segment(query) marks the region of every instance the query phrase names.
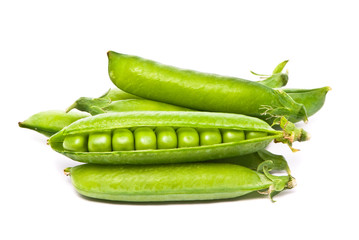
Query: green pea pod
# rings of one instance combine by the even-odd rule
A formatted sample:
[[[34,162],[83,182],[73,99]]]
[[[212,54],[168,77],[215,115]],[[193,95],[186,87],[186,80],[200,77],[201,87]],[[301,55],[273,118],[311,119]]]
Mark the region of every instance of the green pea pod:
[[[128,94],[117,88],[113,88],[108,91],[108,94],[104,94],[104,98],[81,98],[67,110],[69,111],[73,108],[77,108],[79,110],[88,112],[93,115],[106,112],[149,110],[180,111],[178,110],[187,111],[190,109],[180,107],[173,105],[142,99],[134,95]],[[19,122],[20,127],[32,129],[46,136],[50,136],[61,130],[64,127],[77,120],[88,116],[87,114],[75,112],[65,113],[64,111],[56,110],[52,110],[35,114],[23,122]],[[329,87],[321,87],[323,88],[309,89],[282,89],[297,102],[303,104],[306,108],[308,112],[308,116],[312,116],[321,109],[324,104],[327,92],[332,89]],[[116,100],[123,98],[123,100]]]
[[[78,120],[90,116],[86,113],[76,112],[72,112],[66,113],[65,111],[57,110],[48,110],[50,111],[45,111],[37,113],[31,116],[23,122],[19,122],[18,125],[23,128],[27,128],[38,132],[48,137],[56,133],[65,127]]]
[[[284,115],[288,120],[295,119],[307,120],[307,115],[305,107],[301,104],[296,103],[288,94],[281,90],[276,90],[255,82],[232,77],[227,77],[176,68],[138,57],[116,53],[112,51],[108,52],[109,64],[109,75],[113,83],[119,88],[127,92],[144,98],[199,110],[218,112],[223,112],[243,114],[264,119],[270,123]]]
[[[193,161],[203,161],[231,157],[243,155],[255,152],[266,147],[272,140],[285,143],[291,147],[293,141],[304,141],[309,138],[308,134],[302,129],[296,129],[294,125],[283,118],[278,122],[284,131],[279,131],[275,130],[268,124],[262,120],[244,115],[224,113],[198,112],[141,111],[136,112],[106,113],[79,120],[65,128],[49,139],[49,143],[54,150],[74,160],[87,163],[110,164],[146,164],[175,163]],[[159,127],[166,126],[178,128],[210,128],[227,129],[267,133],[267,136],[233,142],[201,146],[186,147],[182,148],[164,149],[154,149],[127,151],[95,152],[71,151],[64,149],[64,141],[70,137],[75,135],[82,136],[90,134],[94,132],[106,132],[124,128],[130,129],[144,126],[151,127]],[[83,147],[71,142],[69,144],[65,141],[65,145],[74,145],[74,149]]]
[[[117,88],[112,88],[99,98],[82,97],[75,101],[67,110],[68,111],[76,108],[77,110],[89,112],[92,115],[94,115],[106,112],[117,111],[146,111],[150,110],[159,111],[171,111],[176,110],[174,111],[188,110],[188,108],[184,108],[169,104],[167,104],[149,100],[145,101],[140,97],[127,93]],[[287,85],[288,77],[287,73],[280,73],[285,66],[288,61],[284,61],[277,66],[274,70],[272,75],[265,75],[257,74],[253,72],[252,73],[259,76],[264,79],[257,82],[272,88],[277,88]],[[133,101],[134,98],[137,101]]]
[[[162,103],[150,100],[144,101],[145,100],[133,95],[128,94],[117,88],[113,88],[108,91],[112,99],[106,97],[94,98],[80,97],[75,103],[69,107],[67,111],[69,111],[75,108],[79,110],[88,112],[92,115],[94,115],[106,112],[126,111],[147,110],[165,110],[169,111],[176,110],[188,110],[188,108],[182,108],[174,105]],[[323,88],[309,89],[281,89],[285,92],[294,100],[299,103],[304,105],[306,108],[309,116],[313,115],[321,109],[324,104],[327,92],[332,89],[329,87],[321,87]],[[128,97],[121,100],[115,100],[125,96]],[[299,119],[295,120],[293,122],[301,121]],[[274,81],[273,84],[277,84]],[[132,99],[132,96],[136,97]]]
[[[137,111],[191,111],[191,109],[186,108],[164,103],[149,100],[145,99],[128,99],[112,101],[106,98],[95,98],[95,99],[83,97],[79,99],[66,110],[68,111],[75,108],[81,111],[85,111],[91,114],[91,115],[95,115],[108,112],[116,112]]]
[[[264,161],[269,160],[273,162],[272,167],[273,168],[269,170],[280,171],[285,170],[290,176],[291,172],[287,162],[285,158],[281,155],[277,155],[270,152],[264,149],[262,149],[257,152],[249,154],[243,156],[239,156],[231,158],[222,159],[214,160],[211,162],[224,163],[229,163],[243,166],[249,168],[253,170],[257,170],[260,164],[262,164]]]
[[[267,192],[272,198],[273,194],[295,186],[294,179],[290,176],[274,176],[269,173],[268,169],[272,163],[271,161],[265,161],[261,166],[263,174],[241,166],[232,164],[216,163],[195,163],[152,165],[119,165],[115,166],[103,165],[85,164],[70,168],[66,168],[64,171],[66,175],[70,175],[72,183],[76,190],[83,195],[92,198],[115,201],[140,202],[186,201],[207,200],[223,199],[239,197],[254,191],[267,190]]]
[[[312,116],[313,115],[321,109],[324,104],[327,92],[332,89],[331,88],[327,86],[327,87],[318,88],[314,89],[282,89],[291,96],[296,102],[301,103],[305,106],[307,110],[308,116]]]

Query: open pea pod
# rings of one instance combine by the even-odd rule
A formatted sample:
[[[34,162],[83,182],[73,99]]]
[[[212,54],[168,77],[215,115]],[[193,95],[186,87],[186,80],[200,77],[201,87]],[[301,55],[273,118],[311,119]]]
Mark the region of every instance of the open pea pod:
[[[49,143],[54,150],[76,161],[101,164],[152,164],[203,161],[238,156],[252,153],[264,148],[272,141],[286,143],[291,147],[293,141],[304,141],[308,139],[308,134],[302,129],[296,129],[294,125],[283,118],[278,122],[284,130],[280,131],[275,130],[263,120],[238,114],[203,112],[133,111],[135,112],[105,113],[79,120],[65,128],[49,139]]]

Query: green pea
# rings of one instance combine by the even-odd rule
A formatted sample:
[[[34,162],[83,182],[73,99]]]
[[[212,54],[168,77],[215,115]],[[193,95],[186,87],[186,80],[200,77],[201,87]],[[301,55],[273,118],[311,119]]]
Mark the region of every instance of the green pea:
[[[155,131],[156,132],[157,142],[157,148],[160,149],[166,149],[177,148],[177,136],[175,130],[171,127],[157,127]]]
[[[211,145],[218,144],[222,143],[222,137],[220,132],[219,129],[215,128],[200,128],[198,129],[197,129],[199,133],[200,143],[201,146],[207,145]]]
[[[265,132],[251,131],[249,131],[245,133],[246,137],[246,139],[253,139],[260,138],[268,136],[269,135]]]
[[[223,143],[237,142],[245,140],[245,135],[244,131],[239,130],[221,129],[221,131],[223,139]]]
[[[134,131],[135,143],[135,149],[138,150],[145,150],[156,149],[157,144],[156,143],[156,136],[152,129],[148,127],[139,127]]]
[[[112,151],[112,146],[111,148],[112,143],[111,138],[111,132],[109,131],[105,132],[97,132],[89,134],[88,144],[88,148],[89,152],[108,152]]]
[[[79,152],[86,152],[88,151],[87,144],[88,140],[87,135],[69,135],[67,136],[66,136],[63,142],[63,147],[65,150]]]
[[[178,147],[179,148],[190,147],[194,147],[199,146],[199,135],[197,131],[193,128],[183,127],[185,128],[181,128],[177,129]]]
[[[130,130],[126,129],[117,129],[113,132],[112,141],[112,147],[113,151],[129,151],[134,150],[134,138],[133,134]]]

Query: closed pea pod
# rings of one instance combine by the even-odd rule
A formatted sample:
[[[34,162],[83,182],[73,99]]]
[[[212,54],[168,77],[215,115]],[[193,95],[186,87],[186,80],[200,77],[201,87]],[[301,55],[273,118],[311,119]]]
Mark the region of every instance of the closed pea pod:
[[[76,161],[101,164],[149,164],[172,163],[195,161],[201,161],[238,156],[252,153],[264,148],[273,140],[291,145],[293,141],[306,141],[308,136],[304,130],[295,128],[295,126],[283,118],[280,124],[285,131],[278,131],[273,129],[265,122],[259,119],[237,114],[201,112],[176,112],[144,111],[142,112],[106,113],[84,119],[76,122],[67,127],[49,139],[49,143],[54,150]],[[67,137],[80,134],[84,135],[88,135],[94,132],[109,131],[115,132],[116,129],[130,129],[135,128],[137,130],[144,127],[149,128],[152,133],[152,143],[154,149],[122,151],[100,152],[89,152],[73,151],[66,149],[63,143]],[[185,129],[192,128],[196,133],[198,138],[198,133],[195,129],[207,128],[218,129],[231,129],[243,131],[267,132],[267,136],[254,139],[200,146],[198,142],[195,146],[180,146],[178,129]],[[178,147],[169,149],[156,149],[156,135],[151,128],[168,127],[177,128]]]
[[[65,127],[78,120],[89,116],[89,114],[80,112],[70,112],[66,113],[65,111],[59,110],[48,110],[50,111],[45,111],[34,114],[24,121],[18,123],[20,127],[30,129],[38,132],[48,137],[56,133]]]
[[[273,194],[277,193],[287,188],[292,188],[294,180],[291,176],[274,176],[269,173],[268,169],[272,163],[271,161],[264,161],[260,167],[264,174],[252,170],[238,165],[221,163],[191,163],[175,164],[153,165],[120,165],[114,166],[85,164],[71,168],[65,169],[65,174],[70,175],[74,186],[79,193],[85,196],[93,198],[116,201],[142,202],[165,201],[181,201],[208,200],[232,198],[237,197],[256,191],[268,189],[267,193]]]
[[[271,122],[279,116],[284,116],[289,119],[300,119],[306,121],[307,117],[306,109],[302,104],[298,104],[282,90],[276,90],[259,83],[238,78],[222,76],[181,69],[165,65],[149,60],[134,56],[116,53],[112,51],[108,52],[109,64],[109,75],[113,83],[119,88],[129,93],[148,99],[167,103],[198,110],[220,112],[238,113],[270,120]]]
[[[107,112],[134,111],[186,111],[190,110],[190,109],[169,104],[148,100],[135,95],[130,94],[121,90],[117,88],[112,88],[100,97],[96,98],[82,97],[76,100],[67,110],[68,111],[75,108],[81,111],[85,111],[91,113],[91,115],[94,115]],[[264,75],[252,73],[266,79],[256,82],[268,87],[273,88],[277,88],[287,85],[288,77],[287,73],[281,73],[288,61],[284,61],[277,65],[272,74],[273,75]]]

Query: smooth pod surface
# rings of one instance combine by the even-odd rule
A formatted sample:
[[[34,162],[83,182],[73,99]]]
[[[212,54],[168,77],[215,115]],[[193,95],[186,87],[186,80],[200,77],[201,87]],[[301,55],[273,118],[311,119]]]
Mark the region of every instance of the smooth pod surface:
[[[83,195],[88,197],[107,200],[118,201],[142,202],[163,201],[173,201],[206,200],[232,198],[244,195],[251,192],[269,188],[276,189],[276,191],[282,191],[290,179],[288,176],[274,182],[269,175],[265,175],[238,165],[215,163],[188,163],[186,164],[141,165],[143,166],[125,165],[118,165],[116,166],[85,164],[71,168],[65,169],[65,173],[71,176],[73,185],[78,192]]]
[[[284,116],[288,119],[299,119],[306,120],[307,116],[306,111],[304,106],[295,102],[284,92],[280,90],[275,90],[262,84],[238,78],[222,76],[181,69],[165,65],[149,60],[134,56],[116,53],[112,51],[108,52],[109,64],[109,75],[113,83],[119,88],[127,92],[144,98],[199,110],[218,112],[238,113],[261,118],[266,119],[279,116]]]

